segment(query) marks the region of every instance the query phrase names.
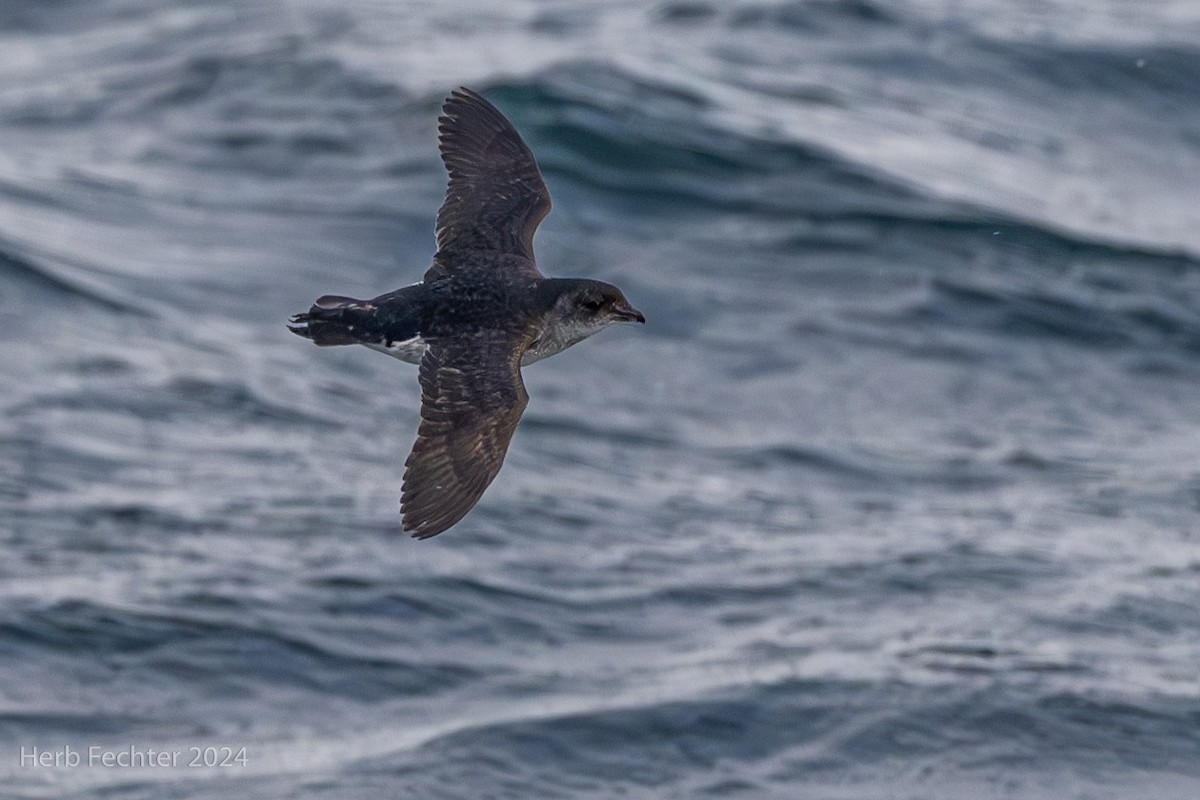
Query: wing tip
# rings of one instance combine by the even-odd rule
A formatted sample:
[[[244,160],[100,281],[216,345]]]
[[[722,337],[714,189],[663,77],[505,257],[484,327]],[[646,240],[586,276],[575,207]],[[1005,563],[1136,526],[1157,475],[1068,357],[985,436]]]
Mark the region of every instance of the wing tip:
[[[482,111],[499,114],[495,107],[490,103],[479,93],[465,86],[459,86],[451,91],[449,95],[444,99],[441,112],[437,121],[438,144],[444,146],[448,139],[460,133],[457,128],[462,112],[467,111],[473,108]]]
[[[483,99],[480,93],[464,85],[460,85],[451,90],[449,97],[447,98],[447,102],[453,99],[464,99],[468,100],[479,99]]]
[[[455,115],[454,106],[461,104],[482,104],[486,106],[490,106],[487,100],[478,92],[464,85],[460,85],[449,93],[443,101],[442,114],[439,120],[439,125],[445,120]]]
[[[468,492],[466,499],[462,495],[462,485],[446,487],[437,499],[430,497],[428,484],[415,487],[411,485],[406,474],[401,493],[400,507],[403,530],[415,539],[421,540],[431,538],[450,529],[462,521],[475,506],[483,492]]]
[[[419,541],[423,541],[434,537],[443,532],[442,530],[429,530],[404,528],[404,531],[413,539]]]
[[[448,522],[442,520],[414,519],[414,515],[410,513],[405,513],[402,506],[402,530],[414,539],[421,540],[432,538],[447,530],[460,520],[461,516]]]

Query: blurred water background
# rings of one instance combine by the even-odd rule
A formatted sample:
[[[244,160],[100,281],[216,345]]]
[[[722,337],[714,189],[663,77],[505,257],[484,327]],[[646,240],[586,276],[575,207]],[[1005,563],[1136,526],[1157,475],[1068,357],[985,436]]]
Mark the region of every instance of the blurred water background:
[[[1200,797],[1200,3],[1183,0],[753,0],[414,2],[403,0],[2,0],[0,23],[0,783],[8,798],[1105,798]],[[287,333],[283,321],[325,291],[367,297],[418,280],[433,251],[432,219],[445,187],[434,134],[442,97],[460,83],[481,90],[513,120],[540,159],[556,205],[536,242],[543,272],[617,282],[650,323],[612,331],[524,372],[532,400],[500,477],[463,524],[422,544],[398,532],[399,478],[419,417],[416,369],[358,347],[322,351]],[[107,749],[245,748],[246,762],[228,767],[30,767],[20,752]]]

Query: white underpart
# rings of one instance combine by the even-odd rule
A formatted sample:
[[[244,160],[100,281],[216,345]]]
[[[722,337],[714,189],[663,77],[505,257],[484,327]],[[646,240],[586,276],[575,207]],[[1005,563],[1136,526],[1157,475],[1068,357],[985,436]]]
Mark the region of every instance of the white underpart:
[[[393,342],[389,345],[378,343],[362,343],[371,349],[384,353],[407,363],[419,364],[428,347],[422,337],[418,336],[407,340]]]
[[[572,319],[564,320],[560,318],[546,327],[525,353],[522,359],[522,366],[530,364],[556,354],[602,330],[614,321],[609,319],[594,320],[584,323]],[[418,336],[407,340],[395,341],[389,344],[363,342],[364,346],[411,364],[419,364],[429,346],[422,337]]]

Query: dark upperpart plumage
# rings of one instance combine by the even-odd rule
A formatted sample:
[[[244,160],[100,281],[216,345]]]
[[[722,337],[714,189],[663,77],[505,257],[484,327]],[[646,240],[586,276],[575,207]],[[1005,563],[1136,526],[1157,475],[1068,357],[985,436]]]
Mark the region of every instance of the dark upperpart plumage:
[[[616,322],[645,321],[616,287],[596,280],[545,278],[535,266],[532,242],[537,227],[552,205],[534,156],[505,117],[481,95],[460,87],[446,100],[439,122],[439,146],[450,181],[436,220],[437,252],[421,282],[365,301],[337,295],[324,295],[305,313],[292,316],[288,328],[322,346],[362,344],[418,365],[422,399],[418,437],[407,460],[401,495],[402,524],[415,538],[429,538],[453,526],[469,512],[498,472],[527,401],[519,367],[554,354]]]

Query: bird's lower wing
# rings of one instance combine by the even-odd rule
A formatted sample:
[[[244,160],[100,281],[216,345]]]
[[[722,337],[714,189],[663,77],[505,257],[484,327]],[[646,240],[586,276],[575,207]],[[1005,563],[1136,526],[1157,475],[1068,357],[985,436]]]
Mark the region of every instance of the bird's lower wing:
[[[519,370],[522,349],[515,337],[497,333],[488,333],[457,340],[432,340],[419,366],[422,391],[421,421],[416,442],[406,464],[401,503],[403,528],[417,538],[429,538],[451,527],[466,515],[497,475],[528,398]]]

